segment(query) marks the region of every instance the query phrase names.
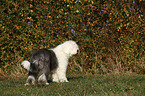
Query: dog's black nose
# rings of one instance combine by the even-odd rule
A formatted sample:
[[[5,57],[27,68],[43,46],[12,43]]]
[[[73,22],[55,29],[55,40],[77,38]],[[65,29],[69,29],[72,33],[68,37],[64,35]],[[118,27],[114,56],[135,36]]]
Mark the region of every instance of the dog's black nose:
[[[77,49],[77,53],[80,53],[79,49],[78,51]]]

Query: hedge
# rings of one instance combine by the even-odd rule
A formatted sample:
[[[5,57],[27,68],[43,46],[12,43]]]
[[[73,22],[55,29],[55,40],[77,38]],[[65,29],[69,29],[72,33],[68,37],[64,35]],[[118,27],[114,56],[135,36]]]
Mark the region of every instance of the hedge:
[[[24,72],[20,64],[24,60],[29,60],[30,55],[34,50],[42,48],[52,48],[65,41],[70,39],[76,41],[78,44],[81,52],[77,55],[70,59],[69,69],[72,71],[77,71],[95,74],[96,73],[102,74],[111,73],[133,72],[140,73],[145,73],[145,66],[144,62],[145,58],[144,50],[145,46],[145,15],[145,4],[142,0],[138,1],[137,0],[133,1],[132,0],[128,1],[119,0],[115,1],[109,0],[61,0],[23,0],[2,0],[1,3],[0,19],[1,41],[1,56],[0,75],[9,74],[20,74]]]

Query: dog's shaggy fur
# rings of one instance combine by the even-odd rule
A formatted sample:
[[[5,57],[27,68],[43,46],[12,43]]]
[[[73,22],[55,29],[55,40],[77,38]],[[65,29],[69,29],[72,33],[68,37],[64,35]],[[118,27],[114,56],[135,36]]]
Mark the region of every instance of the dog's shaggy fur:
[[[35,84],[35,79],[37,76],[40,71],[40,75],[38,79],[38,82],[42,81],[43,83],[44,81],[47,86],[49,83],[47,81],[48,74],[51,72],[52,73],[51,78],[53,82],[68,82],[67,78],[66,77],[66,70],[68,65],[68,61],[71,56],[77,54],[78,50],[79,50],[78,46],[75,41],[69,40],[70,41],[65,41],[65,42],[59,45],[55,48],[51,49],[40,49],[34,52],[31,56],[30,61],[24,60],[21,65],[26,69],[29,71],[28,77],[25,85],[29,85],[31,80],[32,84]]]

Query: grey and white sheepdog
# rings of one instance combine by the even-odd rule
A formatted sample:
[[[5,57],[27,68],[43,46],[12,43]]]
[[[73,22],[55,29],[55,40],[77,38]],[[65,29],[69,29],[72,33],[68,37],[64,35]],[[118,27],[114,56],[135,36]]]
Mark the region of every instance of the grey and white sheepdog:
[[[35,80],[38,74],[40,73],[40,75],[38,79],[38,82],[45,82],[46,85],[49,85],[48,81],[47,83],[47,78],[50,73],[52,73],[51,76],[52,81],[55,82],[69,82],[66,77],[66,72],[68,64],[68,61],[71,56],[77,54],[77,53],[79,49],[78,45],[74,41],[70,40],[69,41],[65,41],[65,42],[52,49],[40,49],[35,51],[31,56],[29,62],[28,60],[24,60],[21,64],[23,67],[29,71],[28,77],[25,85],[29,85],[30,83],[35,84]]]

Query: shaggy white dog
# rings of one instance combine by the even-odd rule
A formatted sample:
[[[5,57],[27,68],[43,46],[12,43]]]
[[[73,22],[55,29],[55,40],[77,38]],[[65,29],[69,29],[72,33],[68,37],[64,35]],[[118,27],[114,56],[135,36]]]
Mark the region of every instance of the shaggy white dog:
[[[29,71],[28,79],[27,80],[25,85],[29,85],[32,80],[32,84],[35,84],[35,79],[37,76],[40,71],[40,77],[38,79],[39,83],[41,81],[46,83],[48,85],[49,83],[47,81],[47,77],[50,72],[52,73],[51,78],[53,82],[68,82],[67,78],[66,77],[66,72],[68,64],[68,61],[71,56],[77,54],[77,53],[79,49],[78,45],[74,41],[70,40],[69,41],[65,41],[65,42],[59,45],[55,48],[51,49],[40,49],[34,52],[31,56],[30,61],[24,60],[21,65],[26,69]]]
[[[57,82],[68,82],[67,78],[66,77],[66,70],[68,65],[68,61],[71,56],[77,54],[78,50],[79,50],[78,46],[75,42],[70,40],[71,41],[67,41],[53,49],[52,49],[56,55],[58,62],[58,66],[57,70],[54,71],[52,75],[52,81]]]

